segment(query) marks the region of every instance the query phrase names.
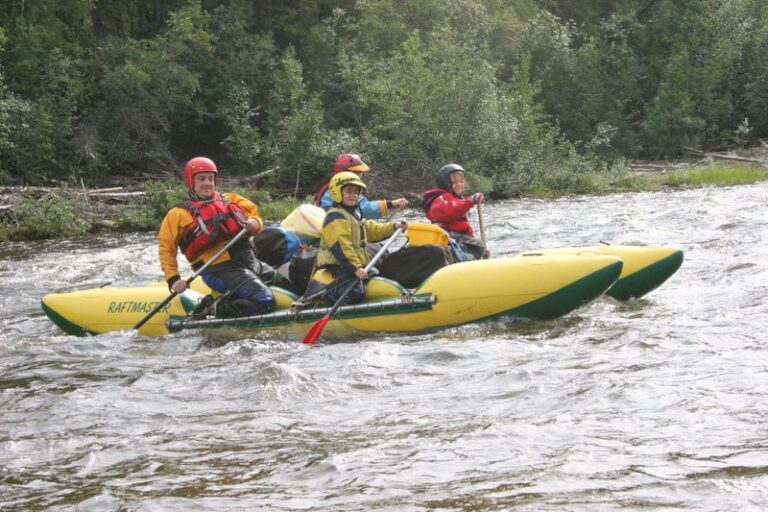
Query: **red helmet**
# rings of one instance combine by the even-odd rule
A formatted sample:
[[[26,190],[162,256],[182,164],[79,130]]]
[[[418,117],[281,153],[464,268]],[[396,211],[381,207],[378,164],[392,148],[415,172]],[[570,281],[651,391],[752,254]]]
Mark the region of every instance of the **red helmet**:
[[[194,176],[199,173],[204,172],[212,172],[216,175],[218,174],[218,170],[214,162],[208,158],[204,157],[196,157],[191,159],[186,163],[184,171],[184,179],[189,189],[194,189]]]
[[[338,173],[347,171],[358,172],[368,171],[369,167],[364,163],[358,154],[340,154],[336,159],[334,166],[334,173]]]

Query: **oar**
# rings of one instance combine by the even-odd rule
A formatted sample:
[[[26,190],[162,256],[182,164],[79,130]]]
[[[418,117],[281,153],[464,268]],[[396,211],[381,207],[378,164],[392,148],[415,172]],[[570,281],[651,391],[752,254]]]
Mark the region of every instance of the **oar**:
[[[186,281],[188,285],[194,280],[232,246],[246,234],[247,230],[243,229],[234,237],[220,250],[212,257],[199,269],[190,277]],[[141,327],[159,311],[171,301],[180,292],[173,291],[169,296],[156,306],[138,323],[133,328],[133,330],[137,330]]]
[[[348,294],[350,293],[357,283],[356,277],[350,284],[350,285],[342,294],[326,315],[312,325],[305,335],[302,341],[305,344],[313,344],[318,341],[323,330],[333,314],[337,311]],[[391,237],[381,248],[369,263],[365,266],[364,271],[368,274],[373,267],[400,233],[402,233],[402,228],[398,228]]]
[[[479,228],[480,232],[481,240],[485,249],[486,247],[487,249],[485,232],[483,219],[482,212],[481,203],[477,203],[477,209]]]

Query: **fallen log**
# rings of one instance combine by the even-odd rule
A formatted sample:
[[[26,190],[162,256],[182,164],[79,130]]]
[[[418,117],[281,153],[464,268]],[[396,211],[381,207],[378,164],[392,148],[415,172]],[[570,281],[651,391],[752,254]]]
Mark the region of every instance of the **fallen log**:
[[[683,148],[688,151],[696,154],[718,159],[736,161],[744,162],[749,163],[753,163],[759,165],[765,165],[766,162],[764,160],[738,156],[734,155],[710,152],[707,152],[688,147]]]
[[[94,189],[87,192],[88,195],[96,195],[105,193],[118,192],[124,189],[124,187],[109,187],[111,188]]]
[[[109,192],[89,193],[88,197],[100,200],[120,202],[125,202],[129,200],[134,198],[146,196],[146,193],[142,191],[138,191],[134,192]]]

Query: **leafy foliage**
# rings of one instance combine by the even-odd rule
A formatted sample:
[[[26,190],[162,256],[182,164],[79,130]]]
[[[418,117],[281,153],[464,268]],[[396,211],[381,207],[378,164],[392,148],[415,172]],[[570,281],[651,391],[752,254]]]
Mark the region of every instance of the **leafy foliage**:
[[[11,218],[4,222],[0,230],[6,238],[24,240],[46,239],[56,237],[72,237],[86,234],[91,226],[90,222],[81,218],[81,208],[77,201],[58,195],[50,193],[40,198],[27,194],[21,196],[14,201]]]
[[[757,0],[679,2],[674,0],[401,0],[284,1],[216,0],[205,2],[182,0],[120,2],[44,0],[0,3],[0,183],[105,183],[117,176],[178,168],[191,156],[207,154],[231,175],[265,173],[270,186],[300,197],[325,180],[335,155],[346,150],[360,153],[377,168],[371,184],[429,178],[440,165],[455,160],[493,184],[497,193],[523,193],[550,187],[580,190],[587,175],[620,173],[622,158],[678,155],[688,146],[721,148],[751,144],[768,135],[768,5]]]

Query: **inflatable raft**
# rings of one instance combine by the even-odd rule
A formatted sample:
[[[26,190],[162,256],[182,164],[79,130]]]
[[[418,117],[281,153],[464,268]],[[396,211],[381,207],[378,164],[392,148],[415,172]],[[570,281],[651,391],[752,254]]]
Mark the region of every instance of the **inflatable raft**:
[[[443,267],[429,277],[415,290],[405,290],[394,282],[379,278],[370,280],[365,303],[340,308],[328,325],[327,332],[419,332],[496,318],[544,320],[560,317],[597,298],[612,286],[621,275],[624,264],[619,256],[584,250],[568,254],[521,254],[513,257],[467,262]],[[129,330],[170,294],[163,281],[145,286],[104,288],[49,294],[42,298],[42,307],[47,316],[66,333],[82,335]],[[239,328],[271,329],[296,326],[303,330],[327,313],[328,307],[299,308],[293,307],[297,297],[284,289],[272,288],[278,300],[277,310],[271,314],[240,318],[192,320],[186,318],[201,296],[210,291],[197,279],[190,290],[176,297],[140,328],[139,333],[155,336],[185,329],[229,326]]]

